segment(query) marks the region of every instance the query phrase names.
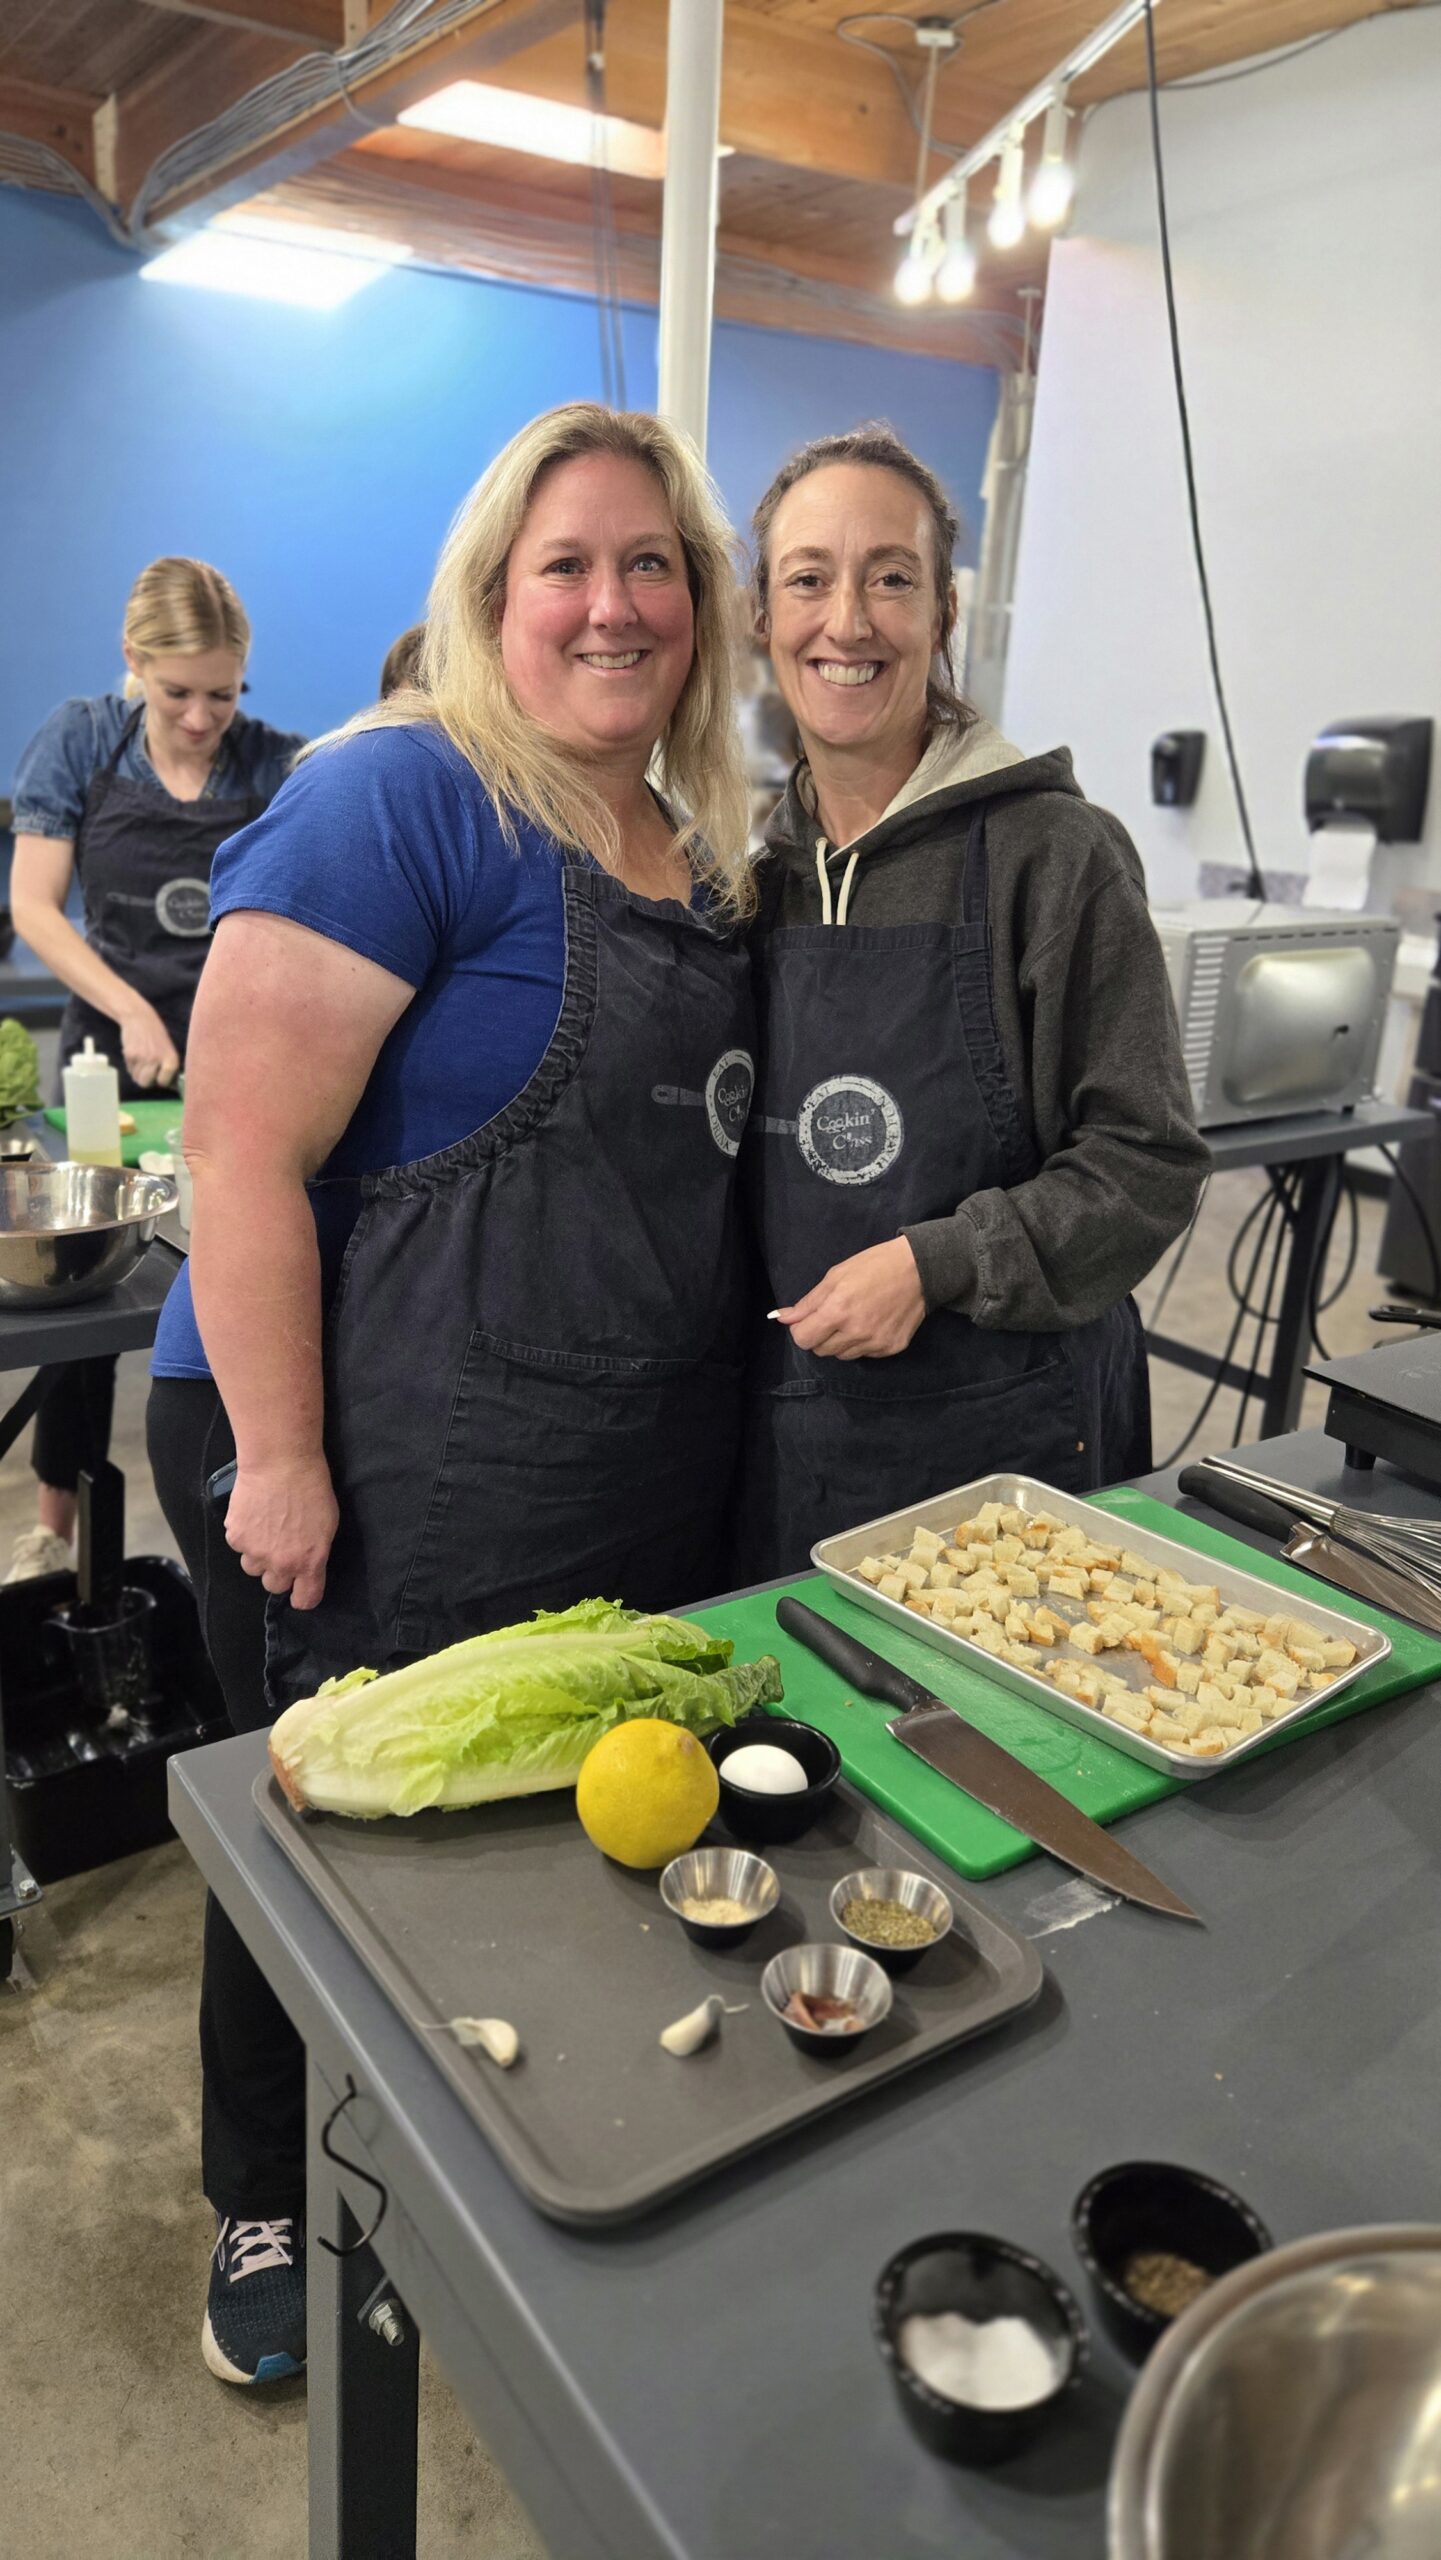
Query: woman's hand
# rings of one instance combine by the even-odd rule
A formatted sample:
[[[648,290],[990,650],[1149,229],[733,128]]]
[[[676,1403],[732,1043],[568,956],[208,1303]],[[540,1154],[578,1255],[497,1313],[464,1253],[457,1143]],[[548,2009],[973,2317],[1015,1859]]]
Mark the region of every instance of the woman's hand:
[[[903,1237],[867,1249],[832,1267],[800,1302],[774,1311],[798,1347],[822,1356],[847,1360],[891,1357],[906,1349],[926,1314],[922,1284],[911,1245]]]
[[[173,1087],[181,1062],[176,1046],[159,1013],[140,997],[134,997],[117,1019],[125,1065],[135,1083],[142,1087]]]
[[[261,1579],[267,1593],[289,1594],[293,1608],[308,1610],[319,1606],[325,1587],[327,1561],[338,1522],[338,1509],[327,1463],[323,1456],[308,1460],[241,1466],[225,1512],[226,1543],[236,1552],[246,1573]]]

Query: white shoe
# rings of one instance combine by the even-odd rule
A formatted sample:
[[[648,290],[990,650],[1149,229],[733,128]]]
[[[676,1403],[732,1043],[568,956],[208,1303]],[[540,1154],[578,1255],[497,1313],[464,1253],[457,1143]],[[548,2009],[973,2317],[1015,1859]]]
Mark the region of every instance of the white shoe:
[[[5,1579],[8,1583],[74,1570],[74,1555],[68,1542],[57,1533],[43,1526],[35,1526],[19,1534],[15,1539],[10,1567]]]

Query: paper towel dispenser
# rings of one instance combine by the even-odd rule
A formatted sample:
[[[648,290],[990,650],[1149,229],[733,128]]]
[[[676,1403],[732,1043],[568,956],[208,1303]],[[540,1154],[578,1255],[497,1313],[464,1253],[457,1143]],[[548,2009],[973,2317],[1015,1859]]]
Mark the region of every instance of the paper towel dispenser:
[[[1380,842],[1416,843],[1422,835],[1430,769],[1433,726],[1431,719],[1375,718],[1339,721],[1319,734],[1310,751],[1305,766],[1305,816],[1312,833],[1341,818],[1369,828]]]
[[[1165,733],[1154,741],[1151,752],[1151,795],[1153,802],[1162,806],[1191,807],[1197,796],[1205,746],[1205,734],[1199,731],[1177,730]]]

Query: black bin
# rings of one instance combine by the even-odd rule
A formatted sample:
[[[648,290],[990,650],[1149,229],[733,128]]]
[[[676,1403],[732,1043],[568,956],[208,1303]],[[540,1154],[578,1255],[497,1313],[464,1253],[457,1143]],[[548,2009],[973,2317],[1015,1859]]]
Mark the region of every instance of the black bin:
[[[75,1577],[67,1572],[0,1586],[0,1698],[3,1702],[5,1765],[16,1851],[37,1879],[47,1884],[156,1844],[171,1835],[166,1806],[166,1764],[173,1753],[227,1737],[231,1733],[219,1685],[204,1651],[192,1586],[182,1568],[170,1559],[151,1556],[126,1560],[123,1583],[151,1595],[156,1605],[150,1623],[150,1685],[127,1724],[114,1731],[81,1706],[68,1661],[47,1621],[58,1607],[75,1599]]]

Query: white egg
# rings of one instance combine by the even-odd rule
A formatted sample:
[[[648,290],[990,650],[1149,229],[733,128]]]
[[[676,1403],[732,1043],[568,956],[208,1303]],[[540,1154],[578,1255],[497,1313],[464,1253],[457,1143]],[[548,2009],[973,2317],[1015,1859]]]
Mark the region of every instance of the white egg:
[[[756,1743],[746,1745],[727,1755],[722,1765],[722,1773],[728,1782],[752,1792],[775,1795],[802,1792],[811,1783],[802,1764],[791,1752],[771,1744]]]

